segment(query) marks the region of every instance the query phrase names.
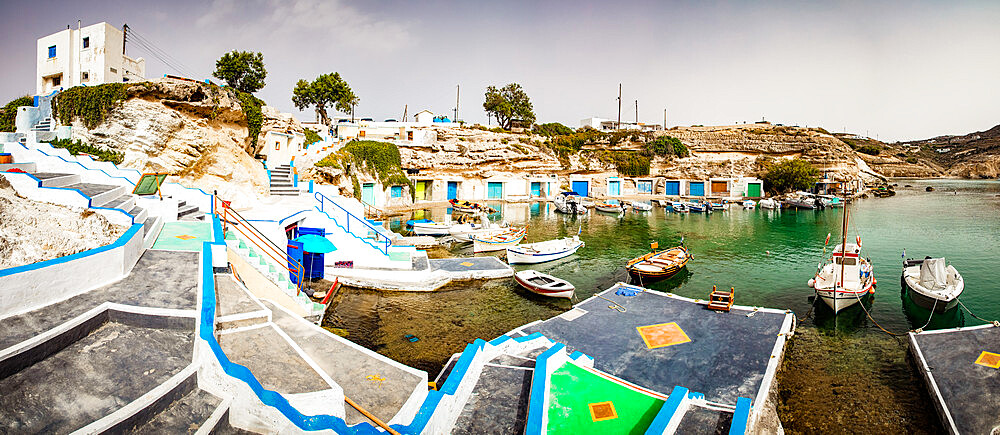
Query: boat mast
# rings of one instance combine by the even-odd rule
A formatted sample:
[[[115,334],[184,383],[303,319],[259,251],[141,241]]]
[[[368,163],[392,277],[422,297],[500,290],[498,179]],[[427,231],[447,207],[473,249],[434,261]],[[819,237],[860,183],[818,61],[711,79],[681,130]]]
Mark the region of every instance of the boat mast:
[[[841,268],[840,285],[842,290],[844,288],[845,270],[846,248],[847,233],[849,214],[849,207],[844,207],[844,214],[842,232],[842,245]],[[837,283],[835,279],[834,292],[834,301],[835,311],[836,313],[836,309],[837,291],[836,293]]]

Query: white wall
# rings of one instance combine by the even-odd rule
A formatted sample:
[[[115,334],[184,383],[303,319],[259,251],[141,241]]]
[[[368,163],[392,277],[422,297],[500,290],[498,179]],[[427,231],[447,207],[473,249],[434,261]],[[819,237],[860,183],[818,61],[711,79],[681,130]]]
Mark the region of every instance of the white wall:
[[[141,58],[133,59],[123,54],[124,36],[122,31],[107,23],[103,22],[78,29],[67,29],[38,39],[36,45],[37,60],[36,69],[36,94],[45,94],[59,88],[67,88],[81,84],[94,85],[127,81],[131,82],[145,80],[145,60]],[[56,46],[56,57],[48,58],[49,46]],[[59,85],[54,84],[50,77],[62,74]],[[83,48],[83,38],[89,38],[89,47]],[[83,72],[89,76],[83,80]]]

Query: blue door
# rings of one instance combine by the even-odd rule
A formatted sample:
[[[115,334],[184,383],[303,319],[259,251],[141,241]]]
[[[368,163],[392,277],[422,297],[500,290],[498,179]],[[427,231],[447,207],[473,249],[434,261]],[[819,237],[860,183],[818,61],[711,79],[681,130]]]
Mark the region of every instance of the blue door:
[[[665,195],[680,195],[680,181],[671,181],[667,180],[665,186]]]
[[[620,182],[621,181],[609,181],[608,185],[609,187],[609,195],[612,196],[617,196],[621,195]]]
[[[689,182],[689,196],[705,196],[704,186],[704,182]]]
[[[503,182],[488,182],[488,199],[502,199],[503,195]]]
[[[447,185],[447,199],[457,199],[458,189],[458,182],[449,181]]]
[[[300,271],[298,270],[303,261],[303,243],[290,240],[287,243],[287,256],[290,281],[294,284],[298,284]]]
[[[531,194],[532,197],[538,197],[543,196],[541,190],[541,183],[539,182],[531,182],[530,186]]]
[[[362,201],[370,205],[374,204],[374,183],[364,183],[362,187]]]
[[[652,181],[637,181],[637,187],[638,193],[643,194],[652,194]]]
[[[589,196],[589,185],[587,181],[572,181],[572,189],[577,195],[585,197]]]

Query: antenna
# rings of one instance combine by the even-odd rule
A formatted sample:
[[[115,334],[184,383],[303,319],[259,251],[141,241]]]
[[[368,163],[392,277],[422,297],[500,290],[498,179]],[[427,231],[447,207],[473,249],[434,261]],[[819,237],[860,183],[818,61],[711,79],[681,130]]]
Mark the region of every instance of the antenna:
[[[458,121],[459,108],[460,86],[461,85],[456,85],[456,105],[454,111],[454,122]]]
[[[126,46],[128,39],[128,30],[129,28],[126,22],[123,25],[123,50],[122,54],[125,55],[126,53]]]
[[[618,106],[618,117],[616,125],[616,130],[620,129],[621,117],[621,100],[622,88],[622,84],[620,83],[619,87]]]
[[[408,105],[404,104],[404,112],[402,116],[402,122],[407,122],[407,119]]]

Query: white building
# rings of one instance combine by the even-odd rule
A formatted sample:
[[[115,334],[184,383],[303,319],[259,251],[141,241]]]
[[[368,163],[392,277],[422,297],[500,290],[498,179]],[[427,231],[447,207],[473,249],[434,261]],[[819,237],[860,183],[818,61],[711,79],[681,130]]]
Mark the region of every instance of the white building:
[[[61,88],[67,88],[79,85],[97,85],[107,83],[138,81],[145,81],[145,60],[141,58],[133,59],[124,54],[124,32],[102,21],[102,23],[76,29],[69,28],[37,40],[36,94],[46,94]]]
[[[627,130],[650,131],[655,131],[663,129],[659,124],[650,124],[630,122],[623,121],[619,124],[616,120],[602,118],[592,117],[581,120],[581,127],[588,127],[603,131]]]

